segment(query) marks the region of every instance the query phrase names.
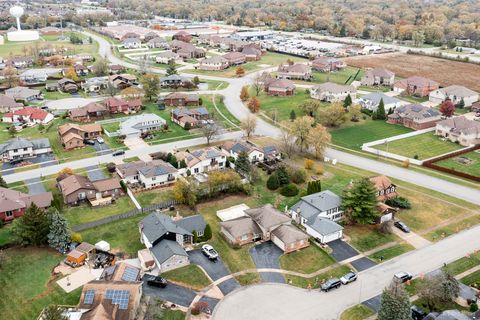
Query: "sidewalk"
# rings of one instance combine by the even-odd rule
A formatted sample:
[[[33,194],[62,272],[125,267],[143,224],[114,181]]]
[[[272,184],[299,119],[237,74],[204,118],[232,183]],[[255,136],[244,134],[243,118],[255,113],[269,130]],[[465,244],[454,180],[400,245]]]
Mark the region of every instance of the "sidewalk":
[[[417,234],[412,231],[409,233],[405,233],[397,228],[393,227],[393,233],[395,234],[417,249],[425,247],[431,244],[431,242],[429,241]]]

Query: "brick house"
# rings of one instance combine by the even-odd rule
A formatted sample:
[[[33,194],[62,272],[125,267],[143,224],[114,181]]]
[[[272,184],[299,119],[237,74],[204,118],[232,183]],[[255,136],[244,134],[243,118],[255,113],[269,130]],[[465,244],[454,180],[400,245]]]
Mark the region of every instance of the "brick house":
[[[412,129],[416,130],[420,130],[429,128],[435,126],[437,122],[441,120],[441,113],[435,109],[418,104],[410,104],[403,106],[397,107],[392,114],[388,115],[387,122],[393,124],[399,124]]]
[[[192,35],[189,33],[185,31],[181,30],[173,35],[172,38],[174,40],[182,41],[185,42],[190,43],[192,39]]]
[[[26,194],[21,192],[1,187],[0,188],[0,220],[4,223],[8,223],[12,221],[16,218],[23,216],[27,208],[31,206],[33,202],[37,207],[44,209],[50,207],[53,197],[51,192],[44,192],[39,194],[33,195]]]
[[[361,79],[361,84],[365,86],[391,86],[394,84],[395,74],[391,71],[384,68],[375,68],[366,71],[364,75]]]
[[[210,119],[209,112],[203,107],[191,109],[180,107],[175,109],[171,110],[171,120],[176,123],[180,125],[181,127],[185,127],[186,123],[190,123],[190,128],[199,127],[202,122]]]
[[[445,138],[453,142],[457,142],[463,146],[467,146],[480,144],[480,122],[474,120],[470,120],[463,116],[455,117],[444,120],[437,123],[436,126],[435,134]]]
[[[84,106],[76,109],[69,109],[69,118],[73,121],[84,122],[88,122],[103,118],[108,112],[107,108],[103,105],[95,102],[92,102]]]
[[[390,179],[388,177],[381,175],[383,176],[378,176],[370,177],[369,179],[373,184],[376,190],[377,197],[380,202],[384,202],[386,200],[396,198],[398,195],[396,191],[396,185],[392,183]]]
[[[454,105],[459,103],[463,100],[465,108],[471,107],[473,103],[477,102],[479,99],[479,93],[463,86],[457,85],[452,85],[447,87],[446,87],[432,91],[429,95],[429,101],[433,103],[440,104],[447,99],[450,99]]]
[[[242,49],[241,53],[245,55],[246,62],[247,61],[256,61],[260,60],[262,55],[262,51],[259,49],[252,46],[247,46]]]
[[[204,49],[195,47],[193,44],[177,40],[173,40],[170,45],[171,50],[179,55],[181,58],[186,59],[200,58],[205,56],[205,51]]]
[[[396,82],[393,86],[394,91],[407,94],[408,95],[420,96],[421,97],[429,96],[430,92],[434,91],[439,89],[439,83],[435,81],[422,77],[417,76],[413,76],[406,79],[401,80]]]
[[[246,57],[243,53],[237,52],[230,52],[222,56],[223,58],[227,60],[229,65],[231,66],[238,65],[242,64],[246,62]]]
[[[142,107],[142,103],[141,99],[125,100],[119,98],[113,97],[109,97],[103,102],[109,113],[115,114],[118,113],[126,113],[124,114],[136,113],[140,111]]]
[[[172,92],[164,97],[164,102],[166,106],[197,106],[199,103],[199,96],[196,94],[188,94],[177,92]]]
[[[70,205],[77,205],[83,202],[88,202],[93,206],[109,204],[116,199],[124,195],[123,189],[121,187],[120,182],[117,178],[113,178],[91,181],[88,177],[74,174],[62,178],[57,182],[57,186],[62,195],[65,204]]]
[[[275,96],[290,96],[294,95],[295,91],[295,85],[292,80],[280,79],[271,79],[264,82],[264,88],[268,95]]]
[[[343,101],[349,94],[353,100],[356,98],[356,90],[353,86],[349,85],[341,85],[334,83],[330,82],[326,82],[319,85],[315,86],[311,89],[310,94],[311,98],[316,99],[323,101],[330,102]]]
[[[304,80],[306,80],[307,81],[311,79],[311,67],[305,64],[296,63],[296,64],[291,65],[287,64],[279,66],[277,72],[277,78],[280,79]]]
[[[199,67],[197,67],[201,70],[216,71],[224,70],[224,69],[228,68],[229,64],[228,60],[222,56],[214,56],[205,59],[201,61],[200,60]]]
[[[312,69],[317,71],[324,72],[338,71],[346,67],[346,64],[342,61],[338,59],[331,57],[327,57],[321,56],[312,61]]]
[[[98,124],[90,124],[80,125],[68,123],[59,127],[58,131],[62,145],[64,146],[65,150],[73,150],[71,149],[81,148],[85,146],[84,141],[86,139],[94,139],[102,134],[102,127]]]

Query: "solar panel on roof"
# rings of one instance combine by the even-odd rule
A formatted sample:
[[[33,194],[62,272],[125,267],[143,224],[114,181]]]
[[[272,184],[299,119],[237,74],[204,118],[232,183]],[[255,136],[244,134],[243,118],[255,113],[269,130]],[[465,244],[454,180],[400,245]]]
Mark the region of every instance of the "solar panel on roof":
[[[113,275],[114,271],[115,273],[116,265],[112,266],[111,266],[105,269],[104,270],[104,274],[105,276],[109,276]]]
[[[136,281],[138,277],[139,271],[138,269],[126,267],[124,272],[122,276],[122,280],[127,281]]]
[[[94,299],[95,293],[96,292],[92,289],[90,289],[86,291],[84,298],[84,304],[92,304]]]
[[[119,309],[125,310],[128,309],[129,298],[130,292],[127,290],[107,290],[106,293],[106,298],[112,300],[112,304],[115,304],[119,306]]]

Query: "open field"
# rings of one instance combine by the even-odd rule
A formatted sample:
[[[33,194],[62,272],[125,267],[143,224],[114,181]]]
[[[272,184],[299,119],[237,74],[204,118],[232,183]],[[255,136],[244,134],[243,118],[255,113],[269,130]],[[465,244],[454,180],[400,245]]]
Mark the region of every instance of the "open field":
[[[458,144],[453,143],[449,141],[442,141],[439,136],[435,136],[431,131],[426,133],[422,134],[373,146],[372,147],[376,149],[412,158],[417,158],[423,160],[461,149],[463,147]]]
[[[343,59],[348,65],[363,68],[384,67],[394,72],[398,76],[405,78],[416,75],[420,75],[438,82],[443,86],[456,84],[463,85],[473,90],[480,91],[480,82],[477,80],[480,73],[480,65],[466,63],[426,56],[414,55],[409,55],[405,53],[389,53],[391,54],[372,55],[351,57]]]
[[[451,169],[468,174],[475,176],[480,176],[480,152],[470,152],[462,155],[440,161],[435,163],[435,165],[446,168]],[[460,160],[465,160],[469,163],[461,163]]]

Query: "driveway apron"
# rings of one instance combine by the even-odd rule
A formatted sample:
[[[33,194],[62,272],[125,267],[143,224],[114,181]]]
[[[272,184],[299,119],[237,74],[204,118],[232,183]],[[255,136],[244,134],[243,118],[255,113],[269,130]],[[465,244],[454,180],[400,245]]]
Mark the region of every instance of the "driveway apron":
[[[277,247],[273,242],[269,241],[252,247],[249,251],[251,256],[258,270],[259,269],[263,268],[276,269],[280,269],[279,258],[283,254],[282,250]],[[260,276],[263,282],[285,283],[285,279],[281,273],[261,272]]]
[[[143,293],[148,296],[158,297],[162,299],[185,307],[189,307],[193,300],[196,295],[195,291],[169,282],[165,288],[159,288],[150,286],[146,284],[143,285]]]
[[[351,258],[359,254],[357,251],[346,242],[339,239],[329,242],[328,245],[332,250],[332,257],[338,262]]]
[[[33,178],[24,181],[27,186],[28,190],[29,190],[29,194],[34,195],[46,192],[45,188],[40,178]]]

